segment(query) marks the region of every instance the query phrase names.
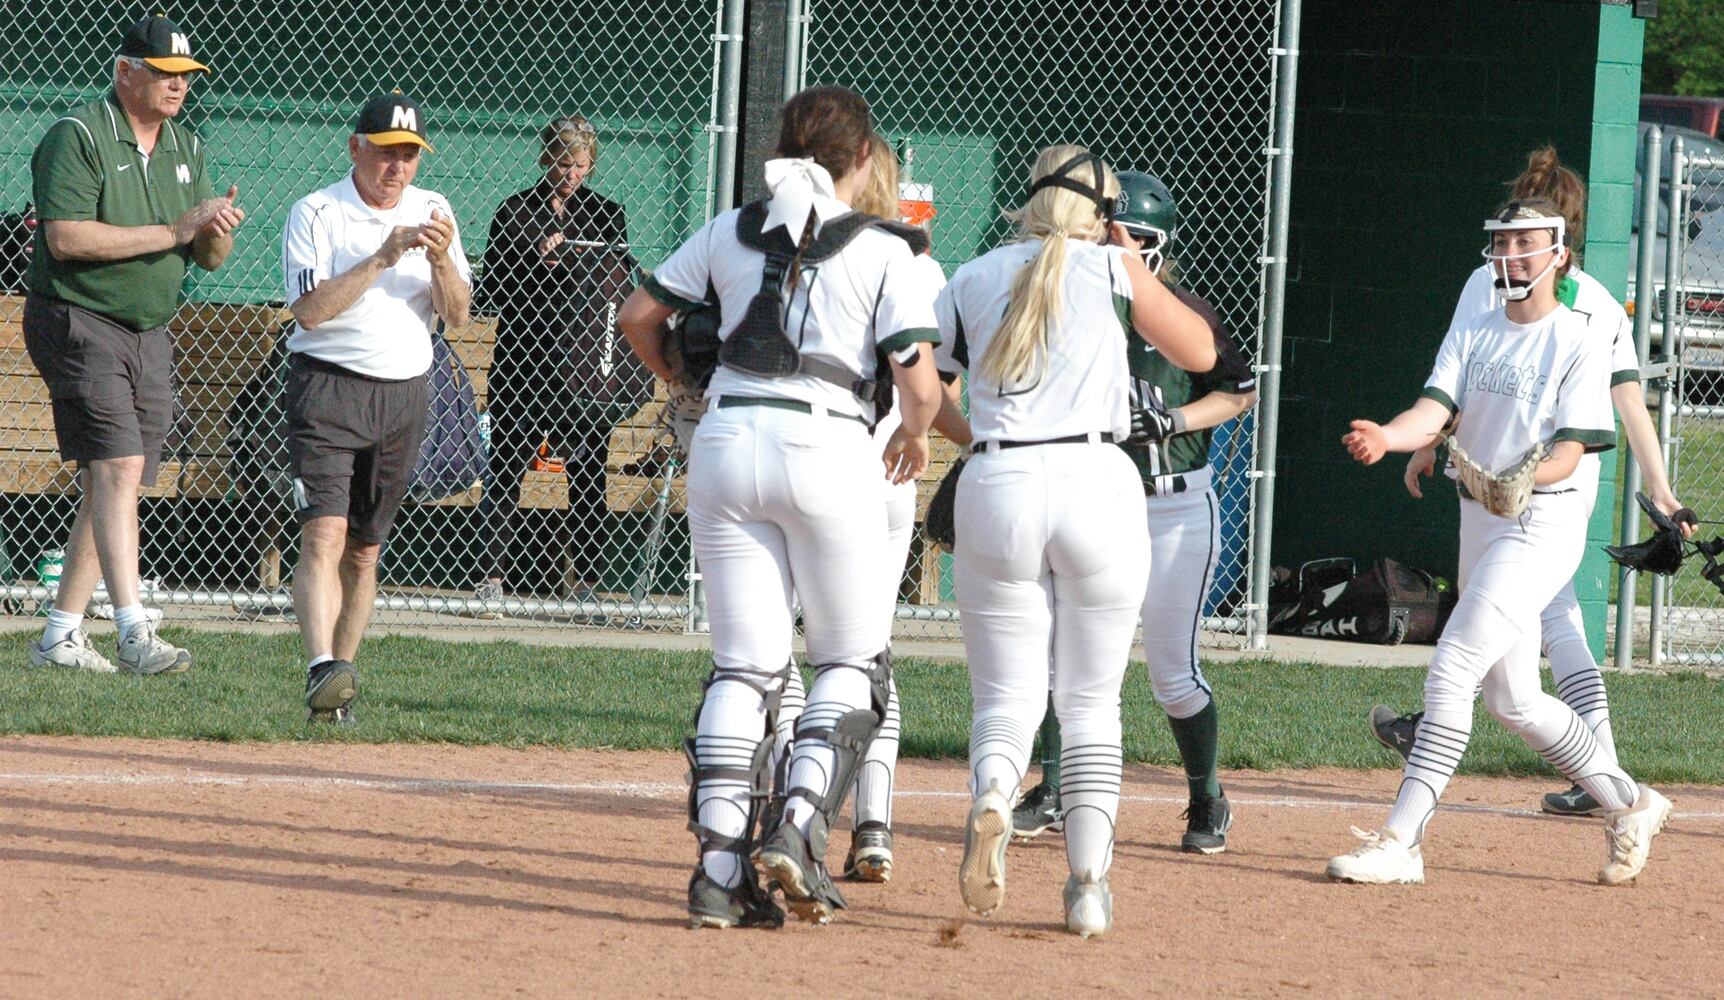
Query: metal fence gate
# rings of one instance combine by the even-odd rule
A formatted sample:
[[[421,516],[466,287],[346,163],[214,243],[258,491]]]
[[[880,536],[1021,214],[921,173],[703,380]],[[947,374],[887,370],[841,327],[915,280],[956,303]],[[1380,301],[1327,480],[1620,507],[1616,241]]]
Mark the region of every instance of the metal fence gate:
[[[1666,139],[1667,172],[1656,170],[1656,152],[1642,157],[1654,164],[1650,174],[1661,179],[1656,228],[1643,225],[1642,253],[1650,249],[1655,293],[1653,325],[1674,365],[1670,389],[1660,395],[1658,418],[1674,493],[1703,517],[1718,517],[1724,510],[1724,144],[1680,135]],[[1724,663],[1724,595],[1691,566],[1671,577],[1652,578],[1649,642],[1651,662],[1714,666]],[[1715,533],[1710,527],[1696,539]]]
[[[732,197],[743,0],[589,1],[557,5],[510,0],[432,0],[416,5],[311,5],[274,0],[190,0],[167,7],[215,74],[196,80],[181,119],[205,140],[217,190],[236,183],[249,218],[223,268],[189,278],[175,323],[179,406],[160,476],[141,504],[145,602],[169,605],[173,622],[291,615],[288,580],[296,555],[278,419],[284,341],[282,230],[291,204],[345,175],[351,118],[365,97],[398,88],[422,102],[435,148],[415,180],[451,200],[476,277],[475,321],[444,333],[448,382],[470,382],[489,450],[466,485],[427,490],[403,511],[383,558],[379,626],[525,627],[695,628],[682,482],[656,435],[657,388],[637,372],[606,320],[623,292],[605,282],[619,257],[651,268]],[[1266,290],[1275,69],[1281,0],[1046,9],[1026,2],[930,4],[900,0],[865,5],[791,2],[792,82],[849,84],[868,96],[913,181],[933,185],[935,254],[949,271],[1006,235],[998,209],[1018,203],[1035,150],[1055,140],[1088,143],[1115,164],[1158,173],[1182,202],[1176,253],[1185,284],[1209,300],[1256,357],[1272,302]],[[121,34],[142,9],[108,0],[71,0],[61,5],[12,6],[0,78],[0,238],[0,581],[1,615],[45,609],[78,494],[72,470],[56,453],[48,396],[23,347],[20,243],[29,239],[30,154],[52,120],[109,90]],[[563,138],[581,132],[581,115],[598,144],[586,186],[626,212],[626,247],[572,208],[525,232],[497,226],[505,198],[545,198],[540,129],[564,116]],[[1243,630],[1257,413],[1216,435],[1225,550],[1211,599],[1212,628]],[[940,557],[919,551],[904,580],[901,634],[949,633],[954,615]]]

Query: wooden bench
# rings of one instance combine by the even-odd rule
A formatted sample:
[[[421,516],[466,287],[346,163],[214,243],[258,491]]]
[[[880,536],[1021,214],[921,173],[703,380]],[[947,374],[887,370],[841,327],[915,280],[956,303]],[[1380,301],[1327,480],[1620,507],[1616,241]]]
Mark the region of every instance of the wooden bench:
[[[236,400],[269,359],[291,316],[275,306],[186,304],[169,324],[176,341],[179,410],[156,483],[142,492],[146,497],[243,500],[245,490],[230,474],[230,415]],[[0,295],[0,493],[24,495],[70,495],[76,491],[75,468],[58,457],[48,392],[27,355],[22,334],[22,297]],[[625,474],[665,441],[658,419],[664,402],[663,385],[655,385],[655,396],[613,430],[606,469],[605,504],[613,513],[647,513],[657,501],[662,484],[658,477]],[[481,411],[487,400],[486,381],[495,343],[495,318],[477,317],[467,325],[447,331],[445,337],[473,384]],[[253,555],[260,588],[273,591],[281,585],[279,512],[254,518],[242,532]],[[522,470],[521,508],[562,511],[568,507],[568,478],[563,472]],[[939,601],[937,553],[917,545],[911,574],[916,604]],[[918,490],[917,522],[922,522],[928,500],[958,452],[949,442],[936,437],[933,461]],[[457,507],[478,505],[483,492],[476,482],[468,489],[428,506]],[[686,494],[681,474],[673,479],[667,503],[668,513],[685,514]]]

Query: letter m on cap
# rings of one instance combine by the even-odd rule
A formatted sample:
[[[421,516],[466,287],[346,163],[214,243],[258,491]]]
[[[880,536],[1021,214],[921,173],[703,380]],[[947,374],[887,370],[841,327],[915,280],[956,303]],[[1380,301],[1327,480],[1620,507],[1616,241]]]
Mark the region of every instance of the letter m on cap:
[[[397,129],[403,129],[414,132],[418,131],[416,112],[413,108],[400,105],[395,105],[392,109],[391,127]]]
[[[191,47],[187,35],[175,32],[171,36],[171,54],[189,56],[191,53]]]

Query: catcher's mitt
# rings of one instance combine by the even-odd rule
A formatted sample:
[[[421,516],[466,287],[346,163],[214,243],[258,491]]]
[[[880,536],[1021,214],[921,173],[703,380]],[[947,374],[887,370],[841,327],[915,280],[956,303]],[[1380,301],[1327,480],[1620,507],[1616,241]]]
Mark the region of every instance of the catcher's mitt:
[[[1497,516],[1517,519],[1530,504],[1537,467],[1546,456],[1548,450],[1541,444],[1533,446],[1521,459],[1502,473],[1493,473],[1473,460],[1454,438],[1450,437],[1448,441],[1450,463],[1469,496]]]
[[[957,485],[965,463],[965,458],[959,458],[952,465],[931,498],[926,513],[923,530],[926,538],[947,552],[955,551],[955,502]]]
[[[1632,570],[1673,576],[1680,568],[1686,554],[1686,547],[1680,525],[1685,522],[1697,525],[1698,521],[1693,511],[1687,508],[1680,509],[1673,515],[1666,515],[1655,506],[1644,493],[1636,492],[1636,500],[1657,529],[1653,537],[1634,545],[1624,546],[1604,546],[1606,553],[1616,562]]]

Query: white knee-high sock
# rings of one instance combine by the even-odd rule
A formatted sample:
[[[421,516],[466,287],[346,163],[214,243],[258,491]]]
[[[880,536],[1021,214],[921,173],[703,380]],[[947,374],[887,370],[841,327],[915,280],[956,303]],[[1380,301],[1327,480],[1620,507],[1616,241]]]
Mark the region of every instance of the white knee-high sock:
[[[1560,700],[1541,693],[1527,712],[1529,724],[1519,730],[1519,735],[1555,768],[1585,790],[1606,809],[1616,810],[1630,808],[1637,799],[1637,784],[1618,766],[1613,753],[1606,752],[1581,717]]]
[[[788,665],[787,681],[781,695],[775,730],[775,738],[771,759],[774,794],[782,796],[788,793],[789,761],[794,750],[796,726],[806,706],[806,690],[800,670],[793,659]]]
[[[1469,744],[1473,720],[1471,701],[1466,701],[1463,709],[1427,705],[1425,714],[1419,725],[1413,748],[1408,759],[1396,800],[1385,827],[1404,843],[1415,844],[1419,842],[1442,794]]]
[[[1589,648],[1582,642],[1549,647],[1548,653],[1557,695],[1581,720],[1592,733],[1600,748],[1614,764],[1617,758],[1604,677]]]
[[[820,811],[809,797],[795,792],[803,789],[822,800],[835,795],[841,798],[849,793],[849,787],[833,787],[838,761],[838,751],[828,737],[846,715],[859,710],[873,710],[870,682],[862,666],[835,664],[820,667],[808,696],[808,703],[797,724],[796,741],[790,764],[790,796],[786,805],[785,820],[806,834],[813,816]],[[836,815],[837,809],[831,808],[827,815]]]
[[[1069,870],[1073,875],[1100,877],[1107,873],[1112,861],[1115,829],[1120,797],[1122,758],[1119,729],[1115,727],[1111,732],[1062,730],[1060,803],[1063,811],[1065,840]]]
[[[981,713],[973,719],[970,741],[971,794],[978,797],[993,786],[1009,799],[1013,798],[1022,779],[1034,737],[1033,727],[1026,727],[1010,713]]]
[[[875,822],[890,826],[894,778],[899,749],[901,722],[900,704],[896,682],[893,678],[889,683],[889,695],[886,720],[871,744],[855,784],[854,797],[856,824]]]
[[[765,730],[764,699],[760,692],[742,682],[719,680],[710,686],[696,727],[695,754],[697,768],[725,768],[747,775]],[[742,776],[697,780],[695,798],[699,823],[721,837],[742,839],[749,836],[750,782]],[[745,857],[727,848],[703,850],[702,862],[709,878],[727,887],[737,885]]]

